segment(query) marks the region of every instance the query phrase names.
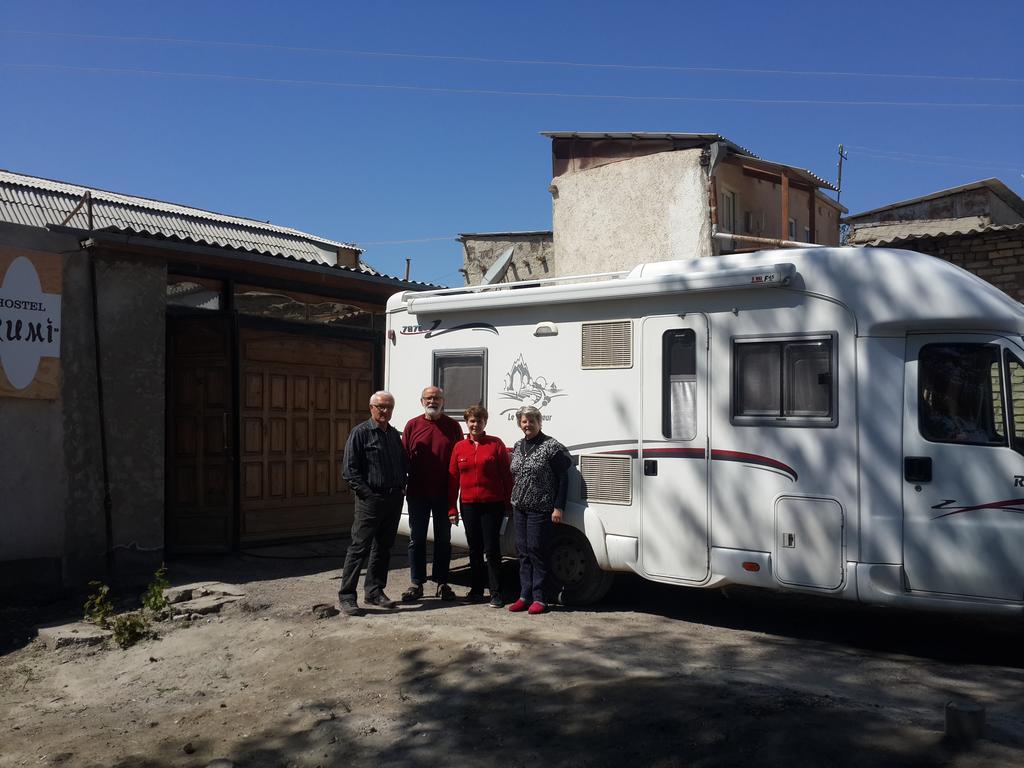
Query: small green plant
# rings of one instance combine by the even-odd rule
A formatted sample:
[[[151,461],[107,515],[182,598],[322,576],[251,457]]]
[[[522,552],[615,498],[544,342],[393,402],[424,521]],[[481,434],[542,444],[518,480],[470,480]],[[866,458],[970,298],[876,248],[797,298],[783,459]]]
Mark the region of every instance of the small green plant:
[[[141,612],[131,612],[118,615],[113,619],[111,626],[114,641],[120,648],[125,649],[150,636],[150,626],[148,621]]]
[[[142,603],[144,608],[155,614],[163,610],[167,607],[168,603],[163,591],[171,586],[166,577],[166,566],[162,565],[154,574],[153,580],[148,586],[146,591],[142,597]]]
[[[92,580],[89,585],[94,591],[87,599],[84,604],[85,619],[103,628],[107,628],[115,612],[113,604],[109,596],[110,588],[101,582]]]

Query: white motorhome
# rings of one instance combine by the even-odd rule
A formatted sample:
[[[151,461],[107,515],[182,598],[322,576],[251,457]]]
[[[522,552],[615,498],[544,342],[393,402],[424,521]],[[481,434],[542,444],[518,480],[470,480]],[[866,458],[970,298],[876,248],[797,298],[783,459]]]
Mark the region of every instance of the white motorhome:
[[[566,584],[565,599],[586,603],[603,597],[614,571],[631,571],[651,580],[705,588],[736,584],[819,594],[870,603],[944,610],[1020,614],[1024,597],[1024,307],[979,278],[936,258],[905,250],[813,247],[640,265],[628,273],[398,294],[387,303],[386,386],[397,397],[396,426],[419,412],[419,392],[432,382],[446,389],[448,413],[459,419],[465,406],[482,402],[490,412],[488,431],[511,444],[521,436],[512,416],[524,404],[542,409],[544,431],[566,444],[574,458],[567,511],[552,553],[554,572]],[[460,527],[452,543],[464,545]]]

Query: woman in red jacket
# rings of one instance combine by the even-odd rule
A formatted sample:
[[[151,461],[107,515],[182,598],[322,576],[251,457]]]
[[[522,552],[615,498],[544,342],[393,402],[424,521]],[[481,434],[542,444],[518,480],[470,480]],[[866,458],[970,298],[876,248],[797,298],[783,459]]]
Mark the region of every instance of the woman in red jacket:
[[[491,608],[501,608],[504,604],[500,591],[499,575],[501,562],[500,541],[501,522],[510,506],[512,482],[510,470],[510,455],[502,440],[485,434],[488,412],[483,406],[471,406],[464,411],[468,437],[455,444],[449,465],[449,518],[456,523],[459,513],[456,505],[461,496],[461,513],[470,550],[471,586],[467,599],[475,602],[484,599],[484,557],[486,553],[486,573],[489,586]]]

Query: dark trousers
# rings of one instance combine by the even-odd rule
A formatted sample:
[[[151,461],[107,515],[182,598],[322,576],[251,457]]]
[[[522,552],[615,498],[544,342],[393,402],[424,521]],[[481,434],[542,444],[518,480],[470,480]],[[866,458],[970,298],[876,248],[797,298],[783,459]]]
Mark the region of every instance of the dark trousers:
[[[468,544],[471,574],[471,589],[476,592],[483,592],[486,571],[491,597],[500,596],[500,568],[501,562],[500,533],[505,507],[503,501],[491,503],[464,503],[461,508],[461,512]]]
[[[548,577],[548,553],[553,525],[551,518],[551,510],[541,511],[516,508],[514,514],[516,542],[520,571],[521,597],[527,601],[549,602],[548,598],[553,597],[553,590]]]
[[[387,495],[373,494],[364,499],[356,499],[354,520],[351,532],[351,539],[347,552],[339,592],[340,602],[355,602],[359,575],[365,561],[369,558],[364,584],[364,595],[369,598],[380,594],[386,585],[390,559],[390,552],[396,537],[403,500],[403,493],[397,492]]]
[[[448,504],[446,498],[417,498],[409,497],[408,506],[410,531],[409,554],[411,582],[422,586],[426,581],[426,542],[429,523],[433,518],[433,532],[434,536],[433,549],[432,580],[438,584],[448,583],[451,554],[450,534],[451,526],[448,516]]]

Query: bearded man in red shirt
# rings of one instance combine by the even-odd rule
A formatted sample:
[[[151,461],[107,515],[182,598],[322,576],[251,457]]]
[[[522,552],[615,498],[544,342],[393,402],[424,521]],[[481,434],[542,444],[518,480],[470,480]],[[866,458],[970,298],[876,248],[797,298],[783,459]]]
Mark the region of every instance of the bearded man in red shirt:
[[[403,602],[413,602],[423,597],[423,586],[426,582],[426,540],[429,523],[433,519],[434,547],[432,579],[437,585],[436,596],[445,601],[455,601],[455,595],[448,583],[451,554],[450,534],[451,524],[448,513],[448,469],[453,446],[462,439],[462,430],[456,421],[443,413],[444,399],[443,391],[434,385],[423,389],[421,397],[424,414],[408,421],[403,432],[403,445],[408,461],[407,501],[410,526],[409,558],[410,562],[411,585],[402,596]]]

